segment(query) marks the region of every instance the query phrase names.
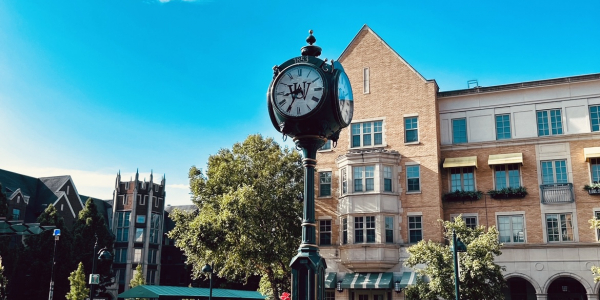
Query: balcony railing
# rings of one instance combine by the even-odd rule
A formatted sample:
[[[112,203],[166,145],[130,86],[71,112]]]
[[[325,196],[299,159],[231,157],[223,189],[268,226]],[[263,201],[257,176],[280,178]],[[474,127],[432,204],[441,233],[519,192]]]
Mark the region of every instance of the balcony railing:
[[[573,187],[572,183],[555,183],[553,184],[546,184],[540,185],[541,193],[541,202],[544,204],[567,203],[574,202],[574,198]]]

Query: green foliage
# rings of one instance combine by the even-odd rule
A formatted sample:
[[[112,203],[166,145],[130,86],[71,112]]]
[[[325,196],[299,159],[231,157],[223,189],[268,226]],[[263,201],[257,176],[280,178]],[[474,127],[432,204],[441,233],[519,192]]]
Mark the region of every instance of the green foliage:
[[[498,241],[498,232],[494,226],[486,229],[484,225],[474,229],[467,228],[463,219],[459,216],[453,222],[440,220],[444,226],[446,239],[451,241],[453,228],[456,232],[457,236],[467,247],[467,252],[459,253],[460,269],[460,287],[461,299],[477,299],[498,300],[505,299],[501,290],[506,284],[502,274],[502,267],[494,263],[494,258],[501,254],[501,245]],[[406,263],[407,267],[414,268],[418,265],[425,264],[424,268],[415,270],[420,275],[425,275],[431,280],[427,283],[419,279],[416,285],[407,288],[406,295],[418,295],[418,299],[455,299],[454,287],[453,254],[449,245],[445,245],[430,241],[422,241],[408,248],[410,256]]]
[[[103,248],[106,247],[108,251],[112,252],[114,240],[113,234],[109,230],[102,215],[98,211],[97,207],[91,198],[86,201],[85,206],[79,213],[78,218],[74,225],[73,232],[74,243],[80,251],[74,252],[74,261],[80,261],[85,262],[85,274],[91,274],[93,264],[92,259],[98,257],[97,253]],[[99,293],[105,292],[107,287],[111,285],[112,274],[109,266],[105,267],[98,263],[95,274],[100,274],[100,284],[94,288],[95,296]],[[93,254],[94,246],[96,241],[95,236],[97,235],[98,239],[98,245],[95,256]]]
[[[594,277],[594,282],[596,282],[600,281],[600,267],[595,266],[591,266],[591,271]],[[596,230],[600,229],[600,220],[595,217],[587,221],[591,224],[590,229],[592,229]]]
[[[69,300],[83,300],[89,297],[89,290],[86,286],[85,274],[84,270],[84,266],[82,262],[80,262],[76,270],[72,272],[68,278],[70,282],[71,287],[69,293],[66,294],[66,298]]]
[[[511,187],[507,187],[499,190],[489,190],[488,193],[492,198],[497,199],[523,198],[528,194],[527,189],[524,187],[517,187],[515,188]]]
[[[193,265],[193,276],[197,278],[203,275],[200,269],[207,263],[214,263],[216,272],[219,277],[231,280],[246,279],[253,275],[263,276],[263,282],[269,282],[273,298],[278,299],[281,292],[290,290],[291,271],[289,264],[300,242],[301,234],[302,204],[294,200],[303,191],[303,171],[301,163],[301,155],[296,151],[281,147],[270,138],[264,138],[259,135],[251,135],[242,143],[236,143],[231,149],[222,149],[215,155],[210,156],[206,173],[192,166],[189,173],[191,191],[193,195],[193,201],[198,208],[196,212],[184,212],[175,210],[171,215],[176,224],[175,228],[169,233],[169,237],[176,240],[176,246],[182,249],[187,257],[187,263]]]
[[[138,264],[135,270],[133,278],[131,279],[129,285],[131,289],[140,285],[144,285],[146,284],[145,279],[143,273],[143,269],[141,264]]]
[[[0,182],[0,217],[7,218],[7,220],[9,216],[8,213],[8,201],[6,196],[3,191],[3,188]]]
[[[600,183],[594,183],[590,185],[584,185],[583,189],[587,191],[591,190],[595,190],[600,189]]]
[[[0,256],[0,300],[6,300],[7,298],[7,287],[8,281],[5,275],[4,274],[4,267],[2,264],[2,259]]]
[[[470,200],[468,201],[479,200],[483,196],[483,192],[479,191],[467,191],[455,190],[457,191],[447,193],[443,195],[443,200],[446,201],[461,201]]]
[[[72,254],[72,240],[71,235],[66,226],[63,219],[51,203],[38,218],[37,222],[45,226],[55,226],[61,230],[60,240],[56,242],[56,255],[54,258],[54,252],[55,240],[52,234],[52,230],[46,231],[40,234],[29,236],[24,239],[24,248],[20,242],[14,247],[23,247],[20,256],[16,258],[16,272],[11,274],[9,278],[9,286],[11,298],[20,299],[40,299],[47,298],[49,293],[49,283],[53,259],[56,262],[54,270],[54,277],[55,287],[54,292],[55,298],[61,297],[67,293],[69,289],[68,275],[77,267]]]

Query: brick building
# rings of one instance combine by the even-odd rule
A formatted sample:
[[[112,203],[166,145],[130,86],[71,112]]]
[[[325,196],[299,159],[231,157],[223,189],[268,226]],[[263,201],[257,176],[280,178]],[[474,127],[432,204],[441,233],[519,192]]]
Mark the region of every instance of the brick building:
[[[365,24],[339,58],[352,82],[355,112],[352,124],[341,133],[336,149],[327,145],[317,154],[316,205],[320,253],[327,260],[328,298],[360,300],[403,299],[404,293],[394,293],[392,283],[399,280],[406,285],[414,282],[414,272],[403,265],[407,257],[406,248],[422,239],[443,242],[442,228],[437,220],[462,214],[468,225],[497,226],[504,246],[497,263],[506,267],[505,276],[508,280],[507,299],[598,299],[599,285],[594,283],[589,267],[600,264],[596,231],[590,228],[588,220],[600,213],[600,202],[593,190],[589,193],[582,188],[600,180],[600,74],[596,74],[513,84],[440,92],[436,82],[425,79]],[[442,201],[444,195],[456,190],[484,192],[481,200]],[[487,191],[525,187],[528,193],[526,197],[494,198]],[[343,291],[335,293],[336,282]]]

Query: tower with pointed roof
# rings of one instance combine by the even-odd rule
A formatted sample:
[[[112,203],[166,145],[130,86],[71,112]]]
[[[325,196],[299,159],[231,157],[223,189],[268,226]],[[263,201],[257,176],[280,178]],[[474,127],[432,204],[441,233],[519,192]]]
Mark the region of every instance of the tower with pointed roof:
[[[149,181],[140,180],[139,169],[131,181],[121,181],[120,171],[117,176],[113,200],[113,216],[112,229],[115,236],[115,257],[113,267],[115,271],[119,294],[129,288],[128,284],[137,266],[141,264],[147,284],[160,284],[160,259],[162,246],[165,200],[165,176],[158,182],[154,182],[153,172],[151,172]]]

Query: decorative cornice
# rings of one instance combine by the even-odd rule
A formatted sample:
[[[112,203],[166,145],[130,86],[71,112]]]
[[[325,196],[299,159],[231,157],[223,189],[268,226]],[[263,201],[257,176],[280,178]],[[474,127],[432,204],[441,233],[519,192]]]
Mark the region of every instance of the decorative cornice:
[[[393,156],[396,158],[400,158],[400,153],[395,150],[389,150],[382,148],[371,148],[367,149],[351,149],[345,154],[339,155],[336,159],[336,163],[346,158],[349,159],[356,157],[372,156],[383,155]]]
[[[600,132],[592,132],[590,133],[584,133],[561,135],[555,135],[539,137],[533,137],[491,141],[479,142],[474,142],[462,144],[457,144],[441,145],[440,149],[442,152],[453,151],[468,150],[486,148],[508,147],[513,146],[535,145],[552,143],[576,141],[587,140],[596,140],[600,139]]]

